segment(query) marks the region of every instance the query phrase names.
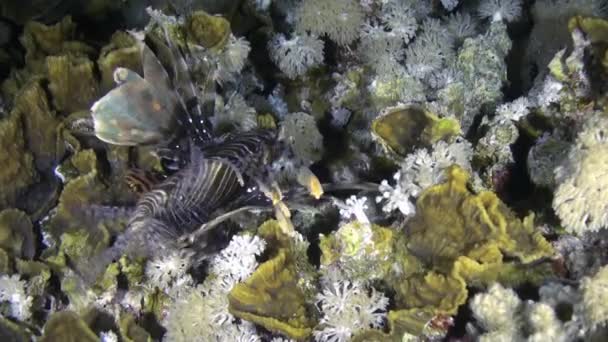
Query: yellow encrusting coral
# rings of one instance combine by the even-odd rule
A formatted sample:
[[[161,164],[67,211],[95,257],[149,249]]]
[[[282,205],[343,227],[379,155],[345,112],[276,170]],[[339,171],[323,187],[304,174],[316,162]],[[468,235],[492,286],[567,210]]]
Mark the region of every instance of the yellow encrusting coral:
[[[292,338],[301,339],[305,338],[311,334],[314,324],[310,317],[305,300],[305,294],[298,286],[295,265],[285,250],[281,249],[274,258],[264,263],[244,282],[235,285],[228,296],[230,313],[237,317],[259,324],[268,330],[283,333]]]
[[[429,146],[440,140],[447,140],[460,133],[460,126],[457,120],[449,118],[440,118],[423,107],[418,105],[409,105],[388,108],[375,119],[372,123],[372,135],[390,152],[395,153],[400,156],[405,156],[418,147],[422,147]]]
[[[18,196],[24,193],[29,186],[35,183],[38,179],[38,175],[34,167],[32,155],[27,151],[22,126],[22,120],[21,115],[11,115],[7,118],[0,120],[0,165],[2,165],[0,172],[0,208],[13,207],[16,203]]]
[[[475,195],[467,189],[468,173],[459,167],[453,166],[446,171],[448,180],[446,183],[431,187],[422,193],[417,202],[416,214],[409,223],[406,229],[408,250],[430,267],[441,272],[449,272],[458,256],[467,256],[482,262],[497,262],[501,259],[497,253],[516,257],[523,262],[528,262],[552,255],[552,248],[539,232],[534,231],[531,220],[520,221],[494,193],[485,191]],[[494,248],[494,253],[487,254],[487,250]]]
[[[425,189],[417,200],[415,216],[407,222],[404,233],[395,233],[392,257],[385,261],[379,261],[373,268],[380,269],[386,262],[390,271],[384,279],[395,292],[395,310],[407,310],[410,323],[406,329],[408,333],[416,336],[424,333],[421,329],[434,315],[454,315],[460,306],[467,301],[467,286],[484,287],[498,281],[514,286],[526,282],[539,282],[551,272],[549,263],[538,262],[532,266],[527,264],[553,255],[552,246],[534,229],[531,217],[520,221],[493,192],[485,191],[475,195],[468,188],[469,173],[455,164],[446,170],[446,182]],[[512,257],[515,261],[506,261],[505,256]]]
[[[95,334],[87,325],[76,313],[69,311],[61,311],[53,314],[45,325],[43,335],[40,339],[41,342],[52,342],[56,341],[71,342],[98,342],[99,338]]]
[[[391,271],[392,266],[390,261],[394,252],[396,234],[393,230],[376,225],[368,227],[356,220],[340,227],[336,232],[328,236],[320,235],[319,246],[321,250],[321,271],[328,273],[341,273],[349,279],[367,281],[367,280],[382,279]]]
[[[18,258],[31,259],[34,255],[34,246],[35,240],[32,222],[25,212],[15,209],[6,209],[1,211],[0,212],[0,248],[5,252],[12,257]]]
[[[58,125],[57,114],[51,109],[47,95],[43,87],[43,79],[39,77],[33,77],[20,89],[15,98],[13,111],[14,115],[20,115],[23,119],[25,137],[28,148],[34,156],[36,165],[39,169],[44,170],[53,165],[56,159],[56,150],[55,146],[57,142],[56,130],[53,128]]]
[[[49,88],[52,95],[54,105],[57,110],[69,113],[88,109],[98,96],[98,82],[94,73],[95,64],[87,58],[68,55],[61,56],[50,56],[46,58],[47,70],[49,81],[50,81]]]
[[[78,152],[63,164],[62,167],[69,169],[70,177],[66,179],[66,184],[59,198],[59,203],[56,211],[45,226],[44,229],[51,234],[54,238],[58,239],[63,233],[82,229],[83,222],[82,217],[79,217],[77,213],[84,209],[86,205],[93,203],[100,204],[110,200],[112,195],[107,191],[107,186],[101,180],[97,167],[97,158],[93,150],[84,150]]]
[[[101,91],[104,93],[112,89],[115,85],[113,74],[115,69],[119,67],[125,68],[136,72],[141,75],[143,71],[141,63],[141,46],[134,37],[127,33],[122,31],[118,31],[113,34],[108,44],[101,48],[97,63],[101,76]]]
[[[189,16],[185,26],[188,34],[188,38],[192,39],[195,43],[209,49],[220,50],[225,46],[231,33],[230,22],[221,16],[214,16],[202,11],[196,11]]]

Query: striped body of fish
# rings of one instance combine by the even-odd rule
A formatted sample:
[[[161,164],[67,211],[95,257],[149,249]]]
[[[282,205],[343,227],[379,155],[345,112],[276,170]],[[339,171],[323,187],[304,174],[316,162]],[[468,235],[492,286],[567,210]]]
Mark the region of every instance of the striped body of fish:
[[[238,203],[241,195],[250,196],[244,190],[250,187],[257,177],[262,174],[271,154],[275,138],[274,133],[269,131],[255,131],[226,136],[200,150],[191,153],[191,160],[187,166],[158,184],[150,191],[142,195],[129,219],[126,231],[118,237],[114,245],[100,255],[95,261],[96,265],[85,270],[89,279],[94,278],[110,263],[124,254],[135,256],[144,256],[157,255],[167,248],[172,249],[180,236],[191,232],[210,219],[213,213],[219,209]]]

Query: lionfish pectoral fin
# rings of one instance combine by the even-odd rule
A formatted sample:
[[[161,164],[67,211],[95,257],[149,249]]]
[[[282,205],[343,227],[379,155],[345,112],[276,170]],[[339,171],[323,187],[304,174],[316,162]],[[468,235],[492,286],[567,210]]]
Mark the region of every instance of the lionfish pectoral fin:
[[[241,186],[243,186],[245,185],[245,181],[242,173],[238,168],[238,167],[231,162],[225,159],[222,159],[222,162],[231,168],[235,173],[237,177],[238,181]]]
[[[179,238],[178,243],[180,248],[184,248],[188,246],[194,245],[195,242],[215,227],[238,214],[248,211],[256,211],[269,210],[272,208],[265,206],[243,206],[220,215],[209,221],[203,224],[197,229],[191,233],[185,235]]]

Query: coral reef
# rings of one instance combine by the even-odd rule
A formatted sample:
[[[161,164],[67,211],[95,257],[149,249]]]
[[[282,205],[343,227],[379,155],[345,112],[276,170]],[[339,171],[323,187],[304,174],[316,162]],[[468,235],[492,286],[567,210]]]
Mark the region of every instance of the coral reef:
[[[402,341],[417,340],[542,341],[605,340],[608,335],[608,203],[603,191],[608,185],[608,87],[608,23],[603,0],[478,1],[350,0],[96,1],[81,5],[73,1],[25,2],[19,12],[14,0],[0,3],[0,181],[0,336],[9,341]]]

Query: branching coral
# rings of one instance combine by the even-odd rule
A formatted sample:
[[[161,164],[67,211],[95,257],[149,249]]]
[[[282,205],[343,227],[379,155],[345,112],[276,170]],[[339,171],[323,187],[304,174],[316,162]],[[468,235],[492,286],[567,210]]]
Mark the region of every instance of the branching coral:
[[[521,97],[513,101],[500,105],[497,109],[497,115],[501,116],[502,118],[507,119],[514,121],[518,121],[529,113],[530,103],[526,97]]]
[[[447,83],[445,87],[438,92],[440,104],[450,109],[450,113],[460,119],[463,131],[467,132],[473,122],[474,117],[484,105],[496,105],[502,98],[501,86],[506,80],[506,67],[505,58],[511,47],[511,43],[506,30],[506,25],[501,21],[491,23],[489,30],[485,33],[464,41],[453,64],[454,74],[452,81]]]
[[[366,197],[358,198],[353,195],[347,199],[346,199],[344,203],[338,202],[337,201],[337,205],[340,210],[340,214],[343,218],[348,220],[353,215],[357,220],[359,222],[363,224],[368,224],[370,223],[369,219],[365,213],[365,210],[369,208],[366,202],[368,198]]]
[[[475,19],[467,13],[457,12],[448,16],[446,20],[446,26],[447,32],[451,35],[451,39],[458,45],[459,45],[467,38],[474,36],[477,32],[477,23]]]
[[[403,45],[409,42],[416,34],[418,23],[414,7],[406,1],[387,1],[381,7],[377,20],[370,20],[363,25],[361,31],[361,39],[358,49],[359,53],[370,67],[376,70],[378,75],[386,74],[395,75],[399,73],[400,66],[399,63],[404,57],[403,50]]]

